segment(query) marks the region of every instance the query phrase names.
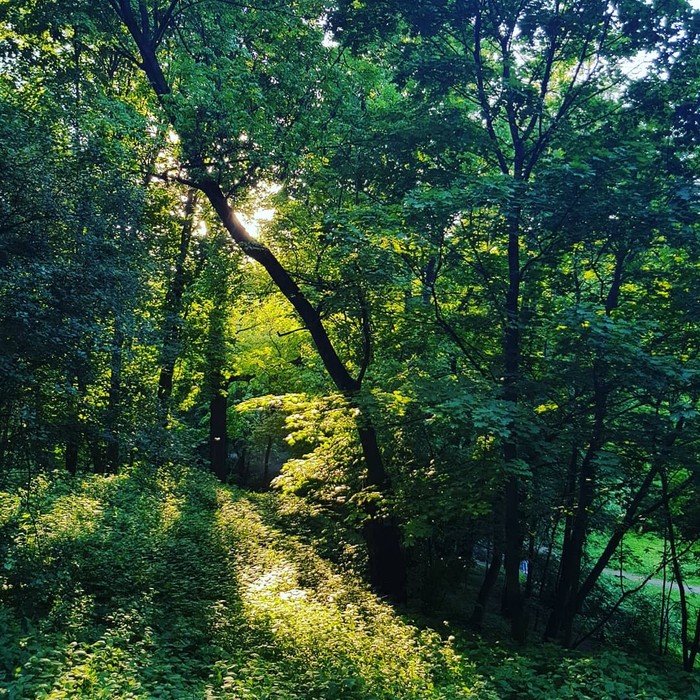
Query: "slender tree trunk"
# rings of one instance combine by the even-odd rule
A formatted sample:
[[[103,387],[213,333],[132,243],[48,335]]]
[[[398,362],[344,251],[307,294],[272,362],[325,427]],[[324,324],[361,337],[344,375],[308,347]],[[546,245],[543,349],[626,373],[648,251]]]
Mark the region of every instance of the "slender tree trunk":
[[[545,638],[560,637],[565,646],[570,644],[574,617],[578,610],[577,597],[583,552],[587,535],[590,510],[596,493],[596,475],[595,460],[604,441],[604,420],[607,408],[607,393],[597,379],[595,393],[595,418],[593,434],[579,471],[578,480],[578,496],[569,536],[564,543],[558,584],[553,607],[545,633]]]
[[[76,475],[79,458],[79,447],[81,434],[79,412],[79,398],[78,400],[72,392],[69,401],[69,405],[67,409],[67,420],[64,428],[66,437],[64,461],[66,470],[72,475]],[[67,384],[73,388],[73,382],[78,381],[74,374],[69,371],[66,378]]]
[[[556,538],[556,534],[560,520],[560,514],[556,512],[553,523],[546,556],[544,564],[542,568],[538,597],[541,601],[543,599],[546,582],[549,569],[551,563],[552,555]]]
[[[182,316],[182,300],[186,284],[185,265],[192,235],[196,197],[196,191],[192,187],[188,192],[184,210],[184,217],[182,225],[178,253],[175,262],[175,268],[172,281],[165,298],[165,318],[163,332],[163,346],[160,360],[161,366],[159,375],[158,390],[157,394],[163,420],[167,421],[170,399],[172,394],[174,370],[181,349],[180,343]]]
[[[213,182],[206,182],[200,187],[207,197],[232,238],[248,256],[260,263],[266,270],[277,287],[291,303],[303,321],[313,340],[320,357],[329,376],[339,390],[348,397],[359,414],[357,420],[358,432],[368,476],[367,485],[378,493],[381,499],[391,492],[391,484],[378,447],[376,434],[369,417],[357,400],[362,384],[352,377],[338,355],[323,324],[320,314],[312,305],[296,283],[270,250],[249,235],[229,205],[219,186]],[[402,603],[406,598],[406,564],[402,549],[400,528],[392,517],[381,514],[370,501],[366,507],[368,518],[363,530],[368,550],[370,579],[375,589],[395,602]]]
[[[503,597],[504,610],[511,620],[511,634],[516,641],[524,641],[527,634],[527,623],[519,575],[523,538],[523,530],[521,506],[521,479],[516,475],[518,455],[516,413],[519,400],[520,358],[520,316],[519,312],[521,275],[519,258],[520,212],[517,207],[508,216],[508,256],[509,284],[505,303],[506,321],[504,341],[504,399],[512,405],[511,436],[504,441],[503,450],[506,474],[504,493],[504,560],[505,582]]]
[[[243,486],[247,485],[249,476],[249,472],[247,460],[247,450],[245,444],[239,448],[240,450],[237,465],[237,469],[238,485]]]
[[[700,610],[697,614],[695,622],[695,630],[692,642],[689,649],[688,656],[687,670],[692,671],[694,667],[698,652],[700,651]]]
[[[491,595],[497,581],[502,562],[503,552],[501,541],[500,532],[495,532],[494,537],[493,550],[491,560],[488,564],[484,578],[479,590],[472,615],[469,623],[478,631],[482,628],[486,609]]]
[[[665,511],[668,539],[671,555],[671,561],[675,580],[678,586],[681,620],[681,639],[683,664],[684,670],[692,671],[691,655],[689,637],[689,613],[686,592],[684,586],[684,578],[677,548],[675,529],[670,502],[666,499]],[[664,496],[669,494],[667,473],[665,469],[661,469],[660,474]]]
[[[532,596],[534,585],[534,577],[535,545],[535,536],[531,532],[528,538],[527,574],[526,577],[525,596],[528,598]]]
[[[212,395],[210,401],[210,419],[209,442],[210,466],[212,473],[221,481],[225,483],[228,477],[227,460],[227,446],[228,442],[227,431],[227,403],[226,384],[224,378],[221,374],[217,374],[212,380]]]
[[[71,475],[75,475],[77,471],[79,452],[79,432],[75,426],[68,428],[65,451],[65,465],[66,469]]]
[[[269,475],[270,460],[273,441],[272,437],[268,436],[266,447],[264,455],[263,466],[263,484],[264,488],[268,488],[270,484]]]
[[[124,335],[118,324],[119,320],[115,319],[115,327],[113,337],[110,365],[110,384],[108,396],[107,418],[106,422],[108,431],[105,449],[105,458],[107,471],[117,472],[120,462],[120,446],[119,423],[121,408],[122,372],[124,341]]]
[[[107,471],[107,465],[105,455],[105,451],[98,437],[93,434],[88,442],[94,473],[99,474],[105,474]]]
[[[221,286],[221,280],[215,280],[214,305],[209,317],[207,344],[205,352],[206,366],[205,375],[207,379],[210,404],[209,429],[209,444],[210,470],[221,482],[226,482],[228,477],[227,461],[228,449],[227,423],[228,393],[228,382],[225,375],[225,368],[227,357],[227,350],[225,324],[227,290],[217,288]]]
[[[429,259],[424,272],[424,280],[421,298],[422,304],[429,307],[432,303],[434,287],[437,280],[438,270],[438,261],[436,255],[432,255]]]
[[[669,620],[669,605],[671,597],[672,583],[670,587],[668,586],[667,575],[668,547],[668,529],[664,528],[663,568],[662,593],[659,628],[659,639],[658,650],[659,656],[664,656],[664,641],[666,630]]]

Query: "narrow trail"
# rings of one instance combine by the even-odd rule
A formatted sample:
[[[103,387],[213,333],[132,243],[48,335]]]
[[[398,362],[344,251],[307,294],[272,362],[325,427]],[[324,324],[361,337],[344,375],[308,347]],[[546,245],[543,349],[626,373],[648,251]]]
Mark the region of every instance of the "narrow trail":
[[[631,573],[614,569],[607,568],[604,569],[604,573],[610,576],[627,581],[639,583],[645,580],[646,576]],[[663,579],[657,578],[652,578],[646,581],[646,585],[662,588],[665,585]],[[700,594],[700,585],[689,585],[684,585],[684,589],[688,592],[696,594]],[[672,583],[673,588],[678,588],[677,582]],[[671,585],[667,580],[666,585],[667,587]]]

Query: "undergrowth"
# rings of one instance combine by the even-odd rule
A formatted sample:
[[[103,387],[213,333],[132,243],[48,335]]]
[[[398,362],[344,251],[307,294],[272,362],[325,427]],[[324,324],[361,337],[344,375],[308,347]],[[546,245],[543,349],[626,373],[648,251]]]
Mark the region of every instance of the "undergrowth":
[[[71,478],[61,474],[39,476],[26,483],[14,474],[0,488],[0,697],[12,699],[123,699],[396,700],[639,698],[663,699],[700,697],[689,681],[669,678],[622,655],[568,655],[553,646],[514,650],[409,624],[389,606],[376,598],[352,571],[352,545],[338,543],[338,557],[319,556],[317,544],[327,554],[332,544],[328,524],[305,532],[297,508],[270,495],[252,495],[219,485],[205,473],[170,466],[156,471],[142,468],[120,475]]]

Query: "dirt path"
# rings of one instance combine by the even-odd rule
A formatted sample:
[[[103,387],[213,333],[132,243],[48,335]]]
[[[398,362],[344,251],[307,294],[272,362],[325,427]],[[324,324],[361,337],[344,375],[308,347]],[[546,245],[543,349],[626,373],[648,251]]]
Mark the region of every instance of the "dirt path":
[[[640,583],[645,580],[645,576],[622,571],[622,579],[629,582]],[[664,584],[663,579],[657,578],[652,578],[647,581],[645,585],[648,585],[661,588]],[[608,568],[604,569],[604,573],[619,580],[621,571]],[[685,585],[684,588],[688,592],[696,594],[700,594],[700,586],[696,585]],[[674,582],[673,586],[677,589],[677,584]],[[669,583],[667,580],[666,584],[668,588]]]

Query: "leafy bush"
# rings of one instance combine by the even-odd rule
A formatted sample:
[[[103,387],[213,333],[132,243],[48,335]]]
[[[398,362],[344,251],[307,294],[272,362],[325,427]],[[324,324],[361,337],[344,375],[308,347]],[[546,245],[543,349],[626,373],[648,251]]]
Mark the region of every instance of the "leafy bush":
[[[217,485],[208,475],[172,467],[154,473],[139,469],[119,476],[94,476],[72,482],[62,477],[35,481],[20,500],[12,499],[14,529],[4,531],[5,542],[13,557],[2,595],[0,641],[2,669],[0,698],[189,698],[194,695],[223,698],[453,698],[482,697],[477,675],[436,633],[410,627],[349,574],[339,573],[308,544],[271,527],[280,516],[269,511],[270,496],[254,497]]]
[[[368,590],[350,568],[344,569],[317,554],[317,536],[326,550],[333,539],[326,525],[302,534],[301,525],[313,516],[304,502],[271,494],[250,495],[218,484],[207,474],[171,466],[157,470],[139,469],[120,475],[71,479],[59,474],[36,479],[27,487],[8,484],[0,499],[0,547],[7,552],[0,591],[0,697],[16,700],[101,699],[145,700],[202,697],[223,700],[448,700],[549,699],[553,700],[687,698],[700,697],[697,687],[682,679],[670,679],[619,652],[590,656],[565,652],[555,647],[512,649],[451,636],[410,625]]]
[[[662,667],[640,662],[621,652],[608,649],[595,655],[566,651],[554,645],[538,645],[516,650],[497,644],[488,646],[482,643],[475,643],[467,646],[467,652],[483,676],[487,678],[487,687],[495,692],[497,697],[506,700],[687,700],[700,697],[700,685],[688,677],[678,677]]]

